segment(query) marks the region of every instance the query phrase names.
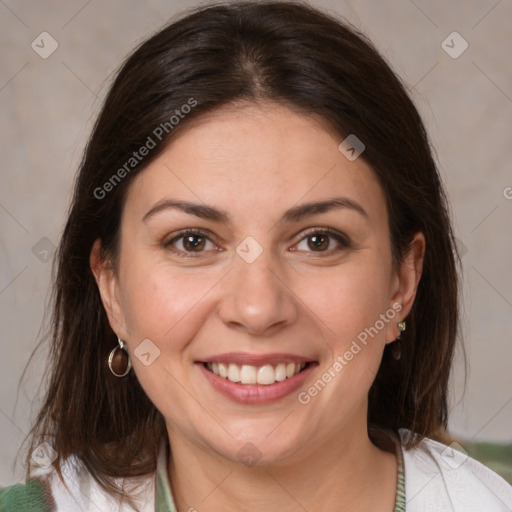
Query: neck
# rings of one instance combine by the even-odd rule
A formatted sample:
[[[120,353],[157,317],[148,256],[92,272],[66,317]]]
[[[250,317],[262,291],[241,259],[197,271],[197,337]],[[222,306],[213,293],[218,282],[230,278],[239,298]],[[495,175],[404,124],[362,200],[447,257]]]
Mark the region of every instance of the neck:
[[[301,510],[329,512],[369,510],[393,511],[397,478],[397,462],[395,454],[383,451],[373,445],[364,429],[364,434],[325,439],[322,445],[316,446],[300,460],[294,460],[292,464],[282,460],[277,464],[248,466],[225,458],[209,450],[200,449],[174,431],[169,437],[171,450],[169,465],[170,483],[178,512],[207,509],[212,512],[223,512],[231,510],[253,512],[284,512]]]

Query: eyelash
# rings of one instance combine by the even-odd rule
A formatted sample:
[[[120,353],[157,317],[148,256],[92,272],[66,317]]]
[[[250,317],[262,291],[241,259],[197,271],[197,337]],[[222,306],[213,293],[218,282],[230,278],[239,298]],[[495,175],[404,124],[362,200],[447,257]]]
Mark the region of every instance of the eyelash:
[[[321,254],[325,254],[329,256],[342,250],[353,247],[348,237],[330,228],[310,228],[305,232],[303,237],[298,241],[296,245],[313,235],[329,235],[337,241],[341,247],[340,247],[326,251],[306,251]],[[209,241],[213,242],[205,231],[198,229],[188,228],[178,232],[178,233],[170,240],[162,244],[164,248],[167,248],[179,256],[185,258],[194,258],[199,256],[203,251],[196,252],[179,250],[173,246],[173,243],[188,236],[199,236]]]

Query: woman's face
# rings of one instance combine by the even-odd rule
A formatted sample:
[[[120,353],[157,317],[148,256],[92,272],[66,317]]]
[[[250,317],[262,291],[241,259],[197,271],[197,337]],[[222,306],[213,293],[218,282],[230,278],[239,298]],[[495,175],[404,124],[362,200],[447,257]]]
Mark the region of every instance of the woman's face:
[[[91,261],[113,329],[127,344],[134,370],[147,395],[164,416],[170,436],[234,460],[257,461],[277,464],[293,461],[335,439],[351,441],[366,435],[367,394],[379,367],[385,343],[396,340],[399,323],[410,310],[421,271],[420,250],[395,271],[392,262],[385,196],[372,170],[360,157],[350,162],[338,148],[341,141],[315,119],[269,103],[263,110],[252,106],[236,110],[222,110],[193,122],[130,185],[122,217],[118,276],[99,266],[93,252]],[[183,229],[198,231],[183,236]]]

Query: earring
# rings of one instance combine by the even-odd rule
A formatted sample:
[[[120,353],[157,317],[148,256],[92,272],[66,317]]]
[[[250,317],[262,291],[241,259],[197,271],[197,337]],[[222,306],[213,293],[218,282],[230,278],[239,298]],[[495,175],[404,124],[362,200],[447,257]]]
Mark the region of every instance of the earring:
[[[393,356],[395,360],[399,360],[401,357],[401,341],[400,343],[401,334],[406,328],[406,323],[407,322],[403,321],[398,323],[399,332],[396,340],[392,345],[391,350],[392,356]]]
[[[108,360],[108,365],[111,373],[117,377],[122,377],[126,376],[129,372],[131,368],[131,362],[128,353],[125,348],[125,344],[118,336],[118,345],[110,352]]]

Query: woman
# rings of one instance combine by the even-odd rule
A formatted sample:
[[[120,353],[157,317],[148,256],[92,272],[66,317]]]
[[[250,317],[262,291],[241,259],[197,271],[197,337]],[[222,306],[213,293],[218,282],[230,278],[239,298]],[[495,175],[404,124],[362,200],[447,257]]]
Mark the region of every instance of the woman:
[[[401,83],[369,42],[347,25],[304,4],[287,2],[241,2],[200,7],[165,28],[142,44],[119,70],[94,128],[76,182],[75,193],[56,262],[52,372],[45,401],[32,432],[26,483],[3,490],[0,510],[141,510],[145,511],[250,510],[506,511],[512,507],[512,490],[502,478],[471,458],[428,438],[447,425],[447,385],[458,327],[458,262],[446,200],[421,119]]]

